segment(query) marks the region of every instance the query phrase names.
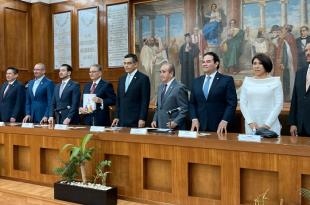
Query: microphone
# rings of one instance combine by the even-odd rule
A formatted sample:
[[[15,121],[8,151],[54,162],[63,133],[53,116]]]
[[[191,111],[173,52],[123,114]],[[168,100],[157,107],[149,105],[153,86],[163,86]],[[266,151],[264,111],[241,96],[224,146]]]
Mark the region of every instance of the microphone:
[[[182,108],[181,107],[177,107],[177,108],[172,109],[168,111],[167,110],[167,114],[171,115],[172,114],[176,112],[182,111]]]

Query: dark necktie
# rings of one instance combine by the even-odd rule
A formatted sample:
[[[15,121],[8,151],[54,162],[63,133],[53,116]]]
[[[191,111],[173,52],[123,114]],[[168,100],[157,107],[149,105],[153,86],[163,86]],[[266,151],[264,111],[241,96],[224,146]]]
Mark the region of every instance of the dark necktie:
[[[94,94],[95,92],[96,87],[96,83],[93,83],[90,89],[90,94]]]
[[[167,86],[167,84],[164,84],[164,86],[162,90],[161,97],[161,102],[163,102],[163,99],[166,92]]]

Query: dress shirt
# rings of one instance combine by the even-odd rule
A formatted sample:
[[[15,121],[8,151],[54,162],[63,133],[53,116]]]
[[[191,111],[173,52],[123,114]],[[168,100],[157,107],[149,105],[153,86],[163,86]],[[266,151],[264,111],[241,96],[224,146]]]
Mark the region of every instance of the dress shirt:
[[[35,96],[36,91],[40,83],[45,76],[44,74],[43,76],[42,76],[39,78],[35,79],[32,89],[33,95]]]
[[[125,83],[125,90],[126,92],[133,78],[137,71],[137,70],[136,68],[133,72],[129,73],[127,73],[127,75]]]
[[[209,85],[208,92],[209,93],[211,87],[215,76],[217,72],[216,70],[215,72],[210,75],[206,75],[206,77],[205,77],[202,89],[203,89],[204,86],[206,82],[208,76],[212,77],[210,79]]]

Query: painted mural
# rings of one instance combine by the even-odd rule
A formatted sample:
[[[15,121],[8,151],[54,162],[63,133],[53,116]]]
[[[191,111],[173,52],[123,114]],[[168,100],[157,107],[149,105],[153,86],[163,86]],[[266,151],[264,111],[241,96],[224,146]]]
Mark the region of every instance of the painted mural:
[[[290,102],[296,70],[306,66],[305,58],[303,53],[305,38],[309,38],[310,0],[231,0],[192,0],[189,4],[195,4],[195,10],[191,11],[195,17],[190,19],[186,17],[189,10],[186,6],[189,0],[164,0],[138,3],[134,4],[135,52],[140,56],[140,69],[150,77],[152,86],[151,91],[152,97],[156,96],[156,89],[160,82],[159,75],[159,69],[164,62],[174,63],[176,70],[176,78],[190,88],[192,79],[203,74],[201,67],[202,54],[208,51],[213,51],[219,54],[221,61],[220,72],[233,76],[238,91],[245,76],[251,76],[251,58],[257,53],[266,53],[272,58],[274,65],[271,75],[281,77],[283,84],[283,90],[286,102]]]

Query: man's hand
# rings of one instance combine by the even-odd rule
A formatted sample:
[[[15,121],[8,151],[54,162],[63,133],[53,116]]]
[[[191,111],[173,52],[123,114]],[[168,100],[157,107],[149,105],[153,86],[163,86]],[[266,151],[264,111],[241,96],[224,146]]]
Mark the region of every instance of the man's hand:
[[[145,121],[143,120],[139,120],[138,123],[138,127],[141,128],[145,127]]]
[[[87,109],[87,108],[80,107],[79,109],[79,113],[82,114],[88,114]]]
[[[96,103],[103,103],[103,99],[99,97],[93,97],[92,100]]]
[[[177,127],[179,125],[173,121],[170,122],[168,122],[167,125],[168,128],[173,129]]]
[[[23,119],[22,123],[26,123],[31,120],[31,116],[30,115],[26,115]]]
[[[64,125],[69,125],[71,120],[72,119],[66,118],[65,119],[63,122]]]
[[[113,127],[114,126],[118,126],[119,120],[118,118],[115,118],[112,122],[111,126]]]
[[[50,124],[54,124],[54,118],[53,117],[49,117],[48,122]]]
[[[198,133],[199,129],[199,125],[200,127],[199,120],[197,119],[192,119],[191,131],[195,131],[195,129]]]
[[[157,125],[156,121],[152,121],[151,126],[152,128],[156,128],[157,126]]]
[[[44,124],[48,122],[48,118],[44,116],[40,122],[40,124]]]
[[[223,135],[223,132],[226,136],[227,132],[227,123],[228,125],[227,121],[223,120],[222,119],[218,126],[217,133],[219,135]]]
[[[292,125],[290,127],[290,132],[291,136],[298,136],[298,132],[297,127],[298,126]]]

